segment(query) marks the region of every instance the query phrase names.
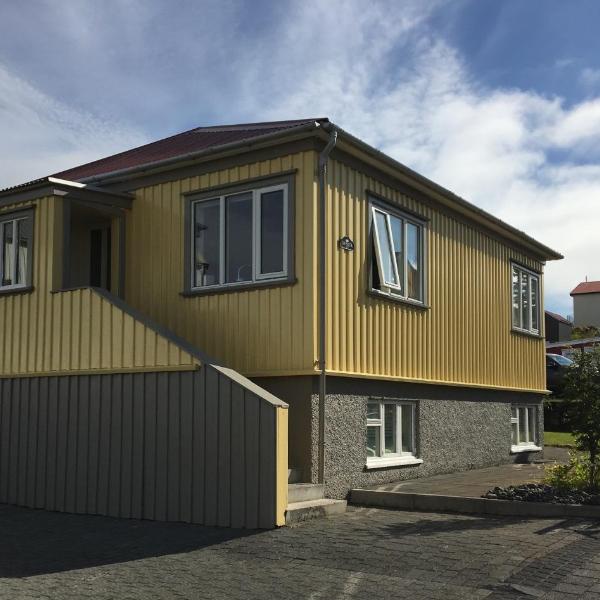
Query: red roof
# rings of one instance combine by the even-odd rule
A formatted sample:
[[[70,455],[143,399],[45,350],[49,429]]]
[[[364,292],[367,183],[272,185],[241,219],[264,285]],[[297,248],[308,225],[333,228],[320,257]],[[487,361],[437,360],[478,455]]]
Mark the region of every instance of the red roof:
[[[75,181],[126,169],[137,167],[172,158],[182,157],[188,154],[217,148],[231,143],[254,139],[281,131],[300,127],[317,122],[327,122],[327,119],[308,119],[219,126],[197,128],[89,163],[54,174],[54,177]]]
[[[578,284],[570,293],[571,296],[583,294],[600,293],[600,281],[593,281],[587,282],[588,281]]]

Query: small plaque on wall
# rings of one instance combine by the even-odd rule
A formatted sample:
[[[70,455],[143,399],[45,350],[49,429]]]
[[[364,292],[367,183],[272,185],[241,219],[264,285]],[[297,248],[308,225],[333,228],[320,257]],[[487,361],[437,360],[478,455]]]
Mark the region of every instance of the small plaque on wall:
[[[347,236],[345,236],[338,240],[338,247],[343,250],[346,251],[353,251],[355,246],[354,247],[354,242]]]

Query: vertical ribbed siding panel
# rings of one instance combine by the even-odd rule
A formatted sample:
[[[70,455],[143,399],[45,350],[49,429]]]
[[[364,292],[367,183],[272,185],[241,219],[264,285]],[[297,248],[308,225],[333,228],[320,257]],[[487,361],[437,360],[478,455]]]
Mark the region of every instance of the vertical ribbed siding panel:
[[[0,376],[24,375],[50,371],[105,370],[116,370],[136,368],[152,369],[162,367],[193,367],[195,360],[190,354],[182,350],[173,342],[130,315],[106,297],[91,289],[80,289],[51,294],[43,287],[47,283],[41,273],[40,288],[30,294],[22,294],[0,298],[0,322],[3,326],[0,344]],[[44,354],[35,355],[39,348],[44,349]],[[42,311],[41,318],[37,311]]]
[[[230,527],[267,528],[275,526],[276,488],[276,408],[215,369],[207,367],[201,371],[182,372],[6,379],[0,381],[0,502],[69,512],[197,523]]]
[[[35,478],[36,486],[33,508],[41,508],[45,506],[46,498],[48,438],[48,430],[49,420],[48,416],[49,402],[50,397],[49,392],[49,383],[48,378],[36,378],[36,386],[38,390],[38,403],[39,407],[38,416],[38,437],[36,438],[37,456]],[[2,474],[0,474],[0,479],[2,478]]]
[[[129,304],[223,362],[244,373],[285,372],[305,372],[314,370],[315,332],[314,314],[315,250],[315,152],[308,151],[215,172],[136,190],[136,198],[127,220],[127,256],[125,296]],[[293,169],[297,171],[294,180],[294,257],[294,268],[298,283],[292,285],[194,297],[182,297],[184,265],[184,204],[183,193],[215,186],[234,184],[257,176],[273,176]]]
[[[328,371],[344,374],[407,378],[417,380],[545,390],[544,339],[524,336],[511,332],[510,262],[515,260],[541,272],[544,265],[444,212],[392,189],[339,161],[331,160],[328,175],[327,261],[329,272],[327,289],[328,311]],[[421,309],[372,296],[367,293],[369,269],[366,258],[369,252],[367,189],[377,193],[399,208],[419,214],[427,220],[426,236],[428,309]],[[336,241],[347,234],[355,241],[355,252],[339,251]]]
[[[316,346],[316,230],[314,222],[316,207],[315,152],[307,151],[138,190],[126,223],[126,298],[131,305],[203,350],[244,373],[305,373],[314,369]],[[0,325],[3,335],[0,345],[0,375],[8,376],[63,371],[192,365],[190,357],[108,303],[86,290],[49,294],[60,287],[62,268],[62,198],[40,198],[35,204],[33,275],[35,290],[29,294],[0,297]],[[219,185],[235,184],[252,177],[277,175],[294,169],[294,255],[290,256],[297,279],[297,284],[228,294],[185,298],[179,295],[183,288],[183,192]]]

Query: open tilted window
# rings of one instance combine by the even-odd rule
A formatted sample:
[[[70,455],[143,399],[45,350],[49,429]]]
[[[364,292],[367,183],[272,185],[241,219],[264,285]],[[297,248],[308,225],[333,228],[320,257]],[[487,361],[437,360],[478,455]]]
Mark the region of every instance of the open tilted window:
[[[540,282],[539,275],[523,267],[512,263],[512,325],[515,330],[539,335],[540,331]]]
[[[33,225],[33,211],[21,211],[23,212],[4,214],[0,215],[0,291],[17,291],[31,286],[31,272]]]
[[[285,279],[288,275],[288,217],[288,184],[281,184],[193,201],[191,207],[192,234],[191,239],[191,289],[240,286],[271,280]]]
[[[371,270],[371,285],[373,291],[420,304],[425,303],[424,242],[424,223],[408,215],[386,208],[378,204],[371,204],[371,225],[373,252]]]

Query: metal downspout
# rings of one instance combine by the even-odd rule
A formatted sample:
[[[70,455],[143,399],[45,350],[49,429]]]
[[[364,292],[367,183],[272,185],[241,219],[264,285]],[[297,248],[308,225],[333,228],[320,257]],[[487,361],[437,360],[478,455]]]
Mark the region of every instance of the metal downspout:
[[[330,153],[336,145],[338,133],[333,127],[329,132],[330,136],[327,144],[319,156],[318,166],[319,186],[319,356],[318,365],[320,373],[319,380],[319,463],[318,482],[323,484],[325,480],[325,411],[326,387],[326,328],[327,324],[326,315],[326,265],[327,259],[326,236],[326,185],[327,165]]]

